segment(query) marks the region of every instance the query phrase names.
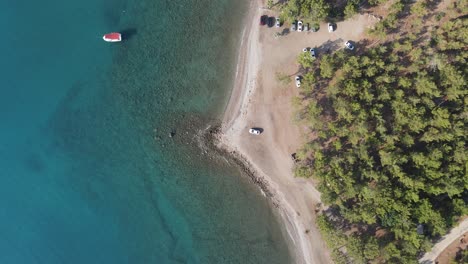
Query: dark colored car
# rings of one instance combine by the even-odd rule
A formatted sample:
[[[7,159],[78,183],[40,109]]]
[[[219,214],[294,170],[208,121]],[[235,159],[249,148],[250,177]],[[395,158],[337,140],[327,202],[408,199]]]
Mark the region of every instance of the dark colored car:
[[[268,16],[266,15],[262,15],[260,18],[260,25],[266,25],[268,18]]]
[[[268,27],[273,27],[275,24],[275,18],[273,17],[269,17],[268,20]]]

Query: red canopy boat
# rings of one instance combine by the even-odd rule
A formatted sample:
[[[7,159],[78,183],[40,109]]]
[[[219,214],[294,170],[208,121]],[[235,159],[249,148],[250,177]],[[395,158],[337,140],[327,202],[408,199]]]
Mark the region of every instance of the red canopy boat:
[[[106,34],[103,36],[103,40],[107,42],[120,42],[121,40],[121,35],[122,34],[118,33],[113,32],[115,33],[110,33]]]

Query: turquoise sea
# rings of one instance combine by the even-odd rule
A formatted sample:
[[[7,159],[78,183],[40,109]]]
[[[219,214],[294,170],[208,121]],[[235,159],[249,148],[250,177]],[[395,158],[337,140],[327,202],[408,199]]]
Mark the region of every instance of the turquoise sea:
[[[199,147],[199,133],[211,124],[215,124],[227,102],[233,76],[235,55],[248,0],[96,0],[64,1],[54,0],[34,1],[0,1],[0,55],[0,264],[61,263],[291,263],[291,257],[277,217],[268,202],[236,166],[230,165],[215,153]],[[120,43],[105,43],[101,38],[103,34],[112,31],[123,31],[125,40]]]

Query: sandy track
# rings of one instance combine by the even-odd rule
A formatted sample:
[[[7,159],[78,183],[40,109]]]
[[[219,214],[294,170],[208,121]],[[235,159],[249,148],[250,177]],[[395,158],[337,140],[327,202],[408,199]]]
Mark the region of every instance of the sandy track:
[[[458,238],[468,231],[468,218],[466,218],[454,228],[438,242],[434,245],[430,252],[427,252],[419,261],[420,263],[425,264],[429,264],[434,263],[435,259],[441,254],[446,247],[447,247]]]
[[[305,141],[300,137],[307,130],[292,123],[293,110],[291,103],[292,97],[298,94],[298,90],[294,85],[293,78],[298,68],[296,57],[304,47],[318,47],[318,56],[328,48],[335,49],[342,48],[345,41],[349,39],[357,41],[363,34],[365,28],[376,21],[372,17],[365,15],[339,24],[335,32],[329,34],[324,23],[319,32],[314,33],[306,33],[292,32],[285,36],[275,38],[273,33],[284,30],[284,26],[279,29],[258,26],[261,14],[275,15],[267,10],[260,8],[260,3],[255,1],[251,3],[249,17],[242,38],[234,87],[224,116],[220,146],[230,151],[234,151],[245,158],[254,171],[268,183],[268,187],[278,205],[288,233],[293,244],[290,248],[294,250],[296,262],[314,264],[331,263],[330,255],[315,225],[314,205],[320,201],[320,194],[314,187],[310,180],[294,178],[292,171],[294,166],[291,156]],[[282,72],[291,75],[291,84],[285,86],[278,83],[275,77],[275,72]],[[265,130],[260,136],[250,135],[247,129],[251,127],[259,127]]]

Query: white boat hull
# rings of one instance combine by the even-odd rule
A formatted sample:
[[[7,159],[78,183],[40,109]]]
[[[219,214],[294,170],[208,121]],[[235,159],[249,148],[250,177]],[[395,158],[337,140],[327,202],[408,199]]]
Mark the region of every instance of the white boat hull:
[[[120,42],[122,40],[121,35],[120,33],[109,33],[111,34],[107,34],[103,36],[103,40],[107,42]]]

